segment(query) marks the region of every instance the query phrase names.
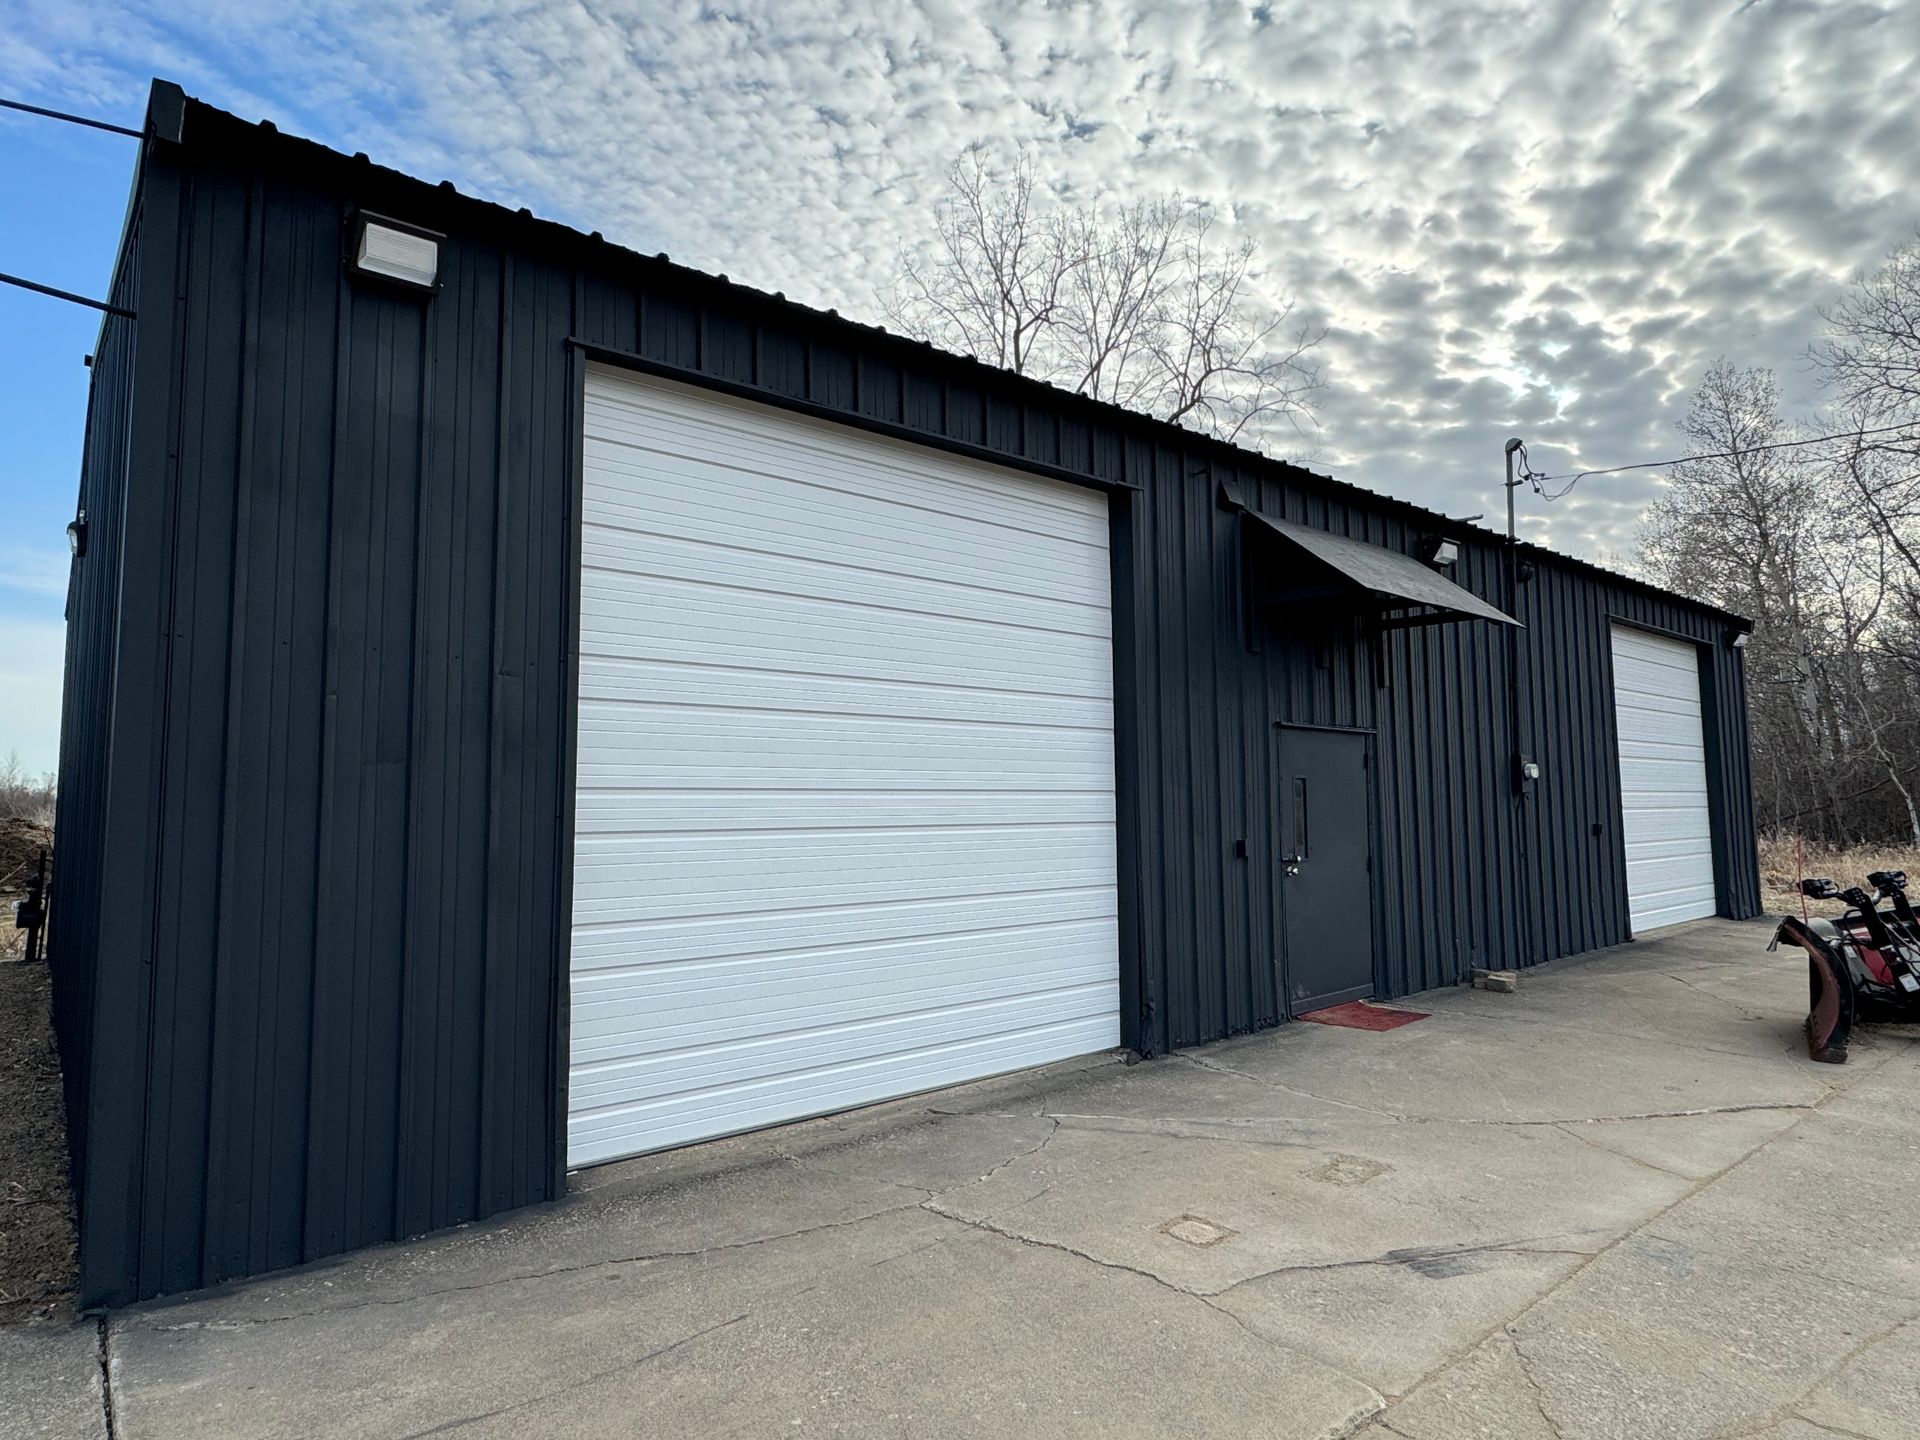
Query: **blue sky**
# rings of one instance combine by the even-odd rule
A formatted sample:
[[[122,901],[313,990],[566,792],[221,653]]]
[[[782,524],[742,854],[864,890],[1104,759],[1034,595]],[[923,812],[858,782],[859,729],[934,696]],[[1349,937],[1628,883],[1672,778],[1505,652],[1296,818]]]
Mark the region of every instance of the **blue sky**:
[[[0,514],[6,522],[0,528],[0,758],[15,750],[29,772],[52,770],[57,756],[59,681],[64,652],[63,612],[67,571],[65,526],[73,516],[88,378],[82,359],[95,347],[100,317],[92,311],[9,287],[0,287]],[[127,200],[135,141],[0,111],[0,181],[8,200],[0,209],[0,270],[97,298],[105,293]]]
[[[1688,393],[1715,356],[1777,368],[1790,408],[1806,413],[1818,399],[1801,357],[1849,280],[1920,226],[1920,0],[1268,0],[730,0],[194,0],[6,0],[0,32],[0,95],[133,123],[156,73],[226,110],[697,266],[869,320],[902,249],[924,243],[944,170],[966,145],[1028,149],[1047,193],[1080,204],[1184,192],[1219,206],[1226,234],[1259,244],[1258,285],[1328,328],[1317,464],[1342,478],[1451,512],[1499,512],[1500,443],[1520,433],[1540,466],[1556,471],[1670,456]],[[95,317],[0,287],[0,750],[50,768],[57,734],[61,586]],[[24,117],[0,117],[0,268],[98,296],[105,286],[125,203],[133,143]],[[1603,561],[1627,556],[1659,476],[1641,471],[1586,484],[1550,508],[1528,497],[1521,524],[1530,537]]]

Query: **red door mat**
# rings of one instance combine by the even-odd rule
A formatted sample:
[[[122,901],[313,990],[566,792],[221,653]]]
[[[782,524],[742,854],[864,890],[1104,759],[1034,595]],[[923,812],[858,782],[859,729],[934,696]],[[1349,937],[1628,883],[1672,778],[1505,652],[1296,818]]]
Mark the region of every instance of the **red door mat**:
[[[1379,1006],[1366,1001],[1353,1001],[1302,1014],[1297,1019],[1315,1023],[1369,1031],[1388,1031],[1428,1017],[1428,1013]]]

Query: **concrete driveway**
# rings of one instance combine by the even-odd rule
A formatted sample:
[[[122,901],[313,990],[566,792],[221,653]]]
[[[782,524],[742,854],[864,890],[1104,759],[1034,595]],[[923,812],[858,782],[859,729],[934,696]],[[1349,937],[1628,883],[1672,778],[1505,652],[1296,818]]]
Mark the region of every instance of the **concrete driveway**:
[[[1640,944],[1527,974],[1516,996],[1453,989],[1417,999],[1432,1018],[1383,1034],[1299,1024],[1146,1065],[1090,1060],[590,1172],[563,1204],[212,1294],[115,1313],[99,1326],[0,1332],[0,1413],[24,1418],[24,1434],[95,1436],[117,1437],[670,1435],[1484,1437],[1494,1438],[1920,1436],[1920,1045],[1893,1031],[1869,1035],[1846,1068],[1811,1065],[1800,1037],[1805,968],[1764,950],[1766,927],[1706,921]]]

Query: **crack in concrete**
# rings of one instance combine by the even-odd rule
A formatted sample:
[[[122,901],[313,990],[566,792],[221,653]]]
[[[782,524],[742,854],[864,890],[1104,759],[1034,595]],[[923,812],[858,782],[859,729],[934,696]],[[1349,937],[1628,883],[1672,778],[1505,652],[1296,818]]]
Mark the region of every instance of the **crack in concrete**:
[[[927,1198],[932,1199],[937,1194],[949,1194],[983,1185],[1021,1160],[1038,1155],[1048,1149],[1057,1138],[1062,1127],[1060,1119],[1044,1114],[1039,1114],[1032,1118],[1047,1120],[1051,1127],[1046,1135],[1036,1144],[1009,1157],[972,1181],[945,1191],[930,1192]]]
[[[501,1407],[409,1432],[402,1440],[421,1440],[428,1436],[446,1433],[504,1415],[516,1412],[589,1387],[615,1375],[636,1369],[719,1331],[744,1321],[750,1312],[744,1312],[725,1321],[718,1322],[633,1359],[592,1373],[582,1378]]]
[[[1196,1300],[1206,1300],[1208,1295],[1176,1285],[1150,1270],[1114,1260],[1105,1259],[1063,1243],[1033,1237],[995,1223],[991,1216],[969,1217],[940,1208],[935,1202],[929,1200],[920,1207],[928,1213],[961,1225],[1005,1238],[1027,1246],[1050,1250],[1072,1256],[1102,1268],[1132,1274],[1151,1281],[1169,1291]]]
[[[1397,1392],[1380,1387],[1390,1409],[1404,1400],[1427,1379],[1466,1359],[1488,1337],[1483,1334],[1477,1336],[1465,1346],[1454,1349],[1422,1375],[1416,1377],[1408,1390]],[[1580,1250],[1546,1247],[1514,1243],[1503,1248],[1505,1253],[1526,1254],[1580,1258],[1588,1256],[1591,1252]],[[1296,1343],[1299,1348],[1338,1369],[1341,1362],[1338,1357],[1332,1357],[1315,1347]],[[1559,1284],[1558,1277],[1546,1281],[1543,1287],[1533,1287],[1531,1293],[1537,1299]],[[1392,1434],[1405,1435],[1402,1431],[1390,1425],[1384,1425]],[[1602,1231],[1575,1232],[1591,1235],[1609,1233]]]
[[[1198,1068],[1235,1077],[1277,1092],[1341,1108],[1378,1116],[1393,1121],[1403,1121],[1411,1117],[1399,1113],[1320,1095],[1208,1059],[1184,1052],[1171,1052],[1167,1058],[1189,1064]]]
[[[1217,1288],[1196,1289],[1174,1283],[1153,1270],[1097,1255],[1062,1242],[1040,1238],[996,1221],[992,1215],[970,1217],[941,1208],[935,1200],[920,1207],[940,1217],[1028,1245],[1060,1251],[1101,1267],[1141,1275],[1178,1294],[1205,1301],[1221,1298],[1246,1285],[1291,1274],[1305,1274],[1368,1267],[1404,1267],[1417,1269],[1422,1263],[1466,1255],[1500,1253],[1590,1257],[1595,1252],[1538,1244],[1563,1237],[1564,1233],[1474,1244],[1399,1247],[1379,1255],[1283,1265],[1248,1275]]]
[[[1368,1403],[1351,1414],[1333,1430],[1326,1433],[1325,1440],[1343,1440],[1358,1433],[1360,1429],[1376,1417],[1384,1413],[1387,1407],[1387,1400],[1380,1392],[1366,1382],[1336,1367],[1328,1366],[1331,1370],[1364,1389],[1368,1395]],[[1264,1342],[1271,1348],[1284,1348],[1269,1340]]]
[[[844,1180],[850,1179],[880,1184],[912,1193],[922,1199],[930,1198],[937,1192],[927,1187],[914,1185],[882,1176],[850,1174],[825,1165],[812,1163],[796,1155],[781,1151],[776,1153],[795,1168],[806,1173]]]
[[[1807,1392],[1803,1391],[1799,1397],[1775,1408],[1753,1424],[1737,1430],[1718,1432],[1712,1440],[1753,1440],[1767,1434],[1789,1420],[1798,1421],[1822,1433],[1845,1437],[1845,1440],[1883,1440],[1878,1437],[1813,1418],[1797,1407],[1804,1402]],[[1808,1389],[1816,1388],[1832,1375],[1828,1375]]]
[[[797,1156],[776,1151],[777,1159],[803,1171],[846,1179],[860,1179],[907,1191],[917,1197],[913,1202],[887,1206],[847,1220],[832,1221],[750,1239],[688,1249],[671,1249],[602,1257],[576,1264],[513,1272],[470,1283],[413,1292],[403,1296],[374,1297],[339,1305],[322,1305],[282,1314],[172,1323],[149,1321],[142,1327],[158,1332],[238,1330],[383,1306],[399,1306],[455,1294],[469,1293],[512,1283],[532,1282],[607,1267],[706,1257],[863,1224],[880,1217],[928,1207],[926,1203],[939,1195],[955,1195],[985,1182],[1022,1159],[1044,1151],[1060,1133],[1060,1121],[1043,1115],[1053,1126],[1039,1142],[1007,1158],[976,1179],[941,1191],[874,1176],[854,1176],[811,1164]]]
[[[1302,1127],[1319,1138],[1327,1122],[1289,1117],[1154,1116],[1150,1117],[1048,1111],[1044,1117],[1055,1121],[1059,1127],[1080,1133],[1141,1137],[1147,1139],[1230,1144],[1289,1150],[1321,1150],[1319,1139],[1290,1139],[1257,1132],[1265,1127]],[[1203,1133],[1207,1129],[1249,1132],[1245,1133]]]
[[[1569,1123],[1551,1127],[1586,1147],[1615,1159],[1625,1160],[1654,1172],[1691,1183],[1692,1177],[1645,1159],[1603,1144],[1593,1138],[1579,1134]]]
[[[1450,1354],[1420,1376],[1401,1399],[1408,1398],[1456,1366],[1494,1336],[1504,1334],[1525,1363],[1517,1338],[1517,1327],[1530,1314],[1579,1280],[1601,1259],[1633,1236],[1651,1232],[1662,1219],[1777,1143],[1793,1135],[1831,1101],[1845,1095],[1878,1072],[1884,1066],[1873,1066],[1843,1082],[1833,1084],[1824,1097],[1812,1105],[1763,1105],[1727,1107],[1734,1111],[1770,1109],[1805,1111],[1798,1119],[1712,1174],[1692,1183],[1686,1192],[1633,1227],[1621,1232],[1508,1318]],[[1538,1391],[1538,1382],[1529,1369],[1525,1376]],[[1796,1404],[1836,1370],[1791,1403]],[[1555,1423],[1542,1407],[1543,1417],[1551,1428]],[[1725,1109],[1717,1109],[1690,1113],[1725,1113]],[[1670,1118],[1664,1115],[1629,1118]]]
[[[1016,1151],[973,1180],[945,1188],[920,1185],[883,1176],[839,1169],[822,1161],[818,1155],[804,1157],[784,1150],[775,1150],[775,1155],[804,1171],[838,1178],[886,1184],[928,1198],[983,1182],[1020,1160],[1045,1149],[1059,1132],[1059,1122],[1043,1111],[1033,1113],[936,1109],[929,1107],[921,1113],[944,1119],[994,1118],[1028,1120],[1037,1119],[1049,1122],[1049,1130],[1037,1143]],[[856,1150],[864,1141],[860,1138],[850,1138],[830,1148],[835,1154]]]
[[[1594,1251],[1534,1244],[1534,1239],[1553,1239],[1557,1236],[1544,1236],[1515,1241],[1499,1241],[1470,1244],[1402,1247],[1377,1256],[1279,1266],[1237,1280],[1219,1289],[1203,1293],[1214,1296],[1224,1296],[1244,1286],[1283,1276],[1370,1267],[1385,1268],[1404,1267],[1418,1271],[1422,1264],[1460,1256],[1498,1253],[1591,1258]]]
[[[1517,1367],[1531,1389],[1535,1406],[1552,1434],[1559,1439],[1564,1433],[1559,1423],[1548,1408],[1546,1393],[1533,1371],[1531,1363],[1514,1330],[1510,1325],[1504,1333],[1515,1358]]]
[[[1836,1275],[1830,1270],[1805,1264],[1790,1252],[1773,1252],[1767,1256],[1768,1266],[1772,1269],[1802,1276],[1863,1295],[1899,1303],[1912,1301],[1911,1293],[1885,1290],[1857,1280]],[[1715,1248],[1711,1242],[1702,1245],[1697,1239],[1684,1239],[1647,1228],[1638,1233],[1643,1236],[1670,1245],[1681,1246],[1719,1260],[1728,1260],[1734,1258],[1730,1252]]]
[[[879,1268],[941,1248],[950,1243],[949,1238],[943,1237],[906,1251],[896,1253],[871,1262],[865,1268],[870,1270]],[[816,1287],[810,1286],[800,1291],[794,1292],[796,1296]]]
[[[852,1175],[781,1152],[776,1159],[802,1171],[890,1186],[919,1197],[915,1202],[884,1206],[860,1216],[717,1245],[639,1253],[494,1277],[476,1283],[255,1318],[150,1326],[156,1330],[233,1329],[431,1299],[440,1296],[615,1266],[704,1257],[861,1225],[917,1208],[939,1218],[1023,1245],[1053,1250],[1101,1268],[1140,1276],[1165,1290],[1208,1306],[1264,1345],[1320,1364],[1364,1388],[1377,1404],[1358,1414],[1340,1433],[1372,1424],[1397,1437],[1407,1434],[1389,1421],[1385,1412],[1406,1396],[1387,1400],[1372,1385],[1313,1354],[1268,1337],[1218,1300],[1242,1286],[1290,1274],[1373,1266],[1414,1265],[1420,1260],[1489,1252],[1572,1256],[1581,1262],[1482,1336],[1427,1369],[1408,1388],[1408,1396],[1419,1391],[1496,1335],[1504,1335],[1545,1422],[1557,1437],[1562,1431],[1546,1405],[1546,1393],[1522,1344],[1517,1327],[1536,1309],[1577,1281],[1595,1262],[1634,1236],[1660,1237],[1654,1226],[1681,1205],[1701,1194],[1743,1164],[1796,1133],[1820,1109],[1885,1069],[1893,1054],[1884,1053],[1831,1080],[1820,1076],[1822,1096],[1811,1103],[1766,1102],[1601,1116],[1542,1119],[1418,1116],[1323,1096],[1215,1061],[1182,1054],[1169,1056],[1199,1068],[1242,1079],[1271,1091],[1356,1113],[1350,1117],[1276,1117],[1272,1119],[1079,1115],[1069,1112],[927,1111],[936,1115],[994,1115],[1050,1121],[1051,1129],[1036,1143],[1009,1156],[978,1177],[939,1191],[876,1176]],[[1117,1127],[1181,1125],[1255,1126],[1273,1124],[1364,1125],[1363,1115],[1389,1123],[1553,1128],[1601,1152],[1688,1182],[1686,1192],[1625,1231],[1564,1232],[1612,1237],[1594,1251],[1545,1247],[1524,1240],[1453,1246],[1411,1247],[1376,1256],[1277,1267],[1212,1290],[1188,1289],[1144,1268],[1022,1233],[988,1215],[975,1219],[939,1207],[939,1197],[960,1195],[1005,1173],[1021,1160],[1047,1150],[1071,1121],[1106,1121]],[[1697,1180],[1608,1147],[1578,1133],[1576,1128],[1648,1120],[1708,1117],[1752,1112],[1777,1112],[1799,1116],[1710,1175]],[[566,1393],[649,1361],[748,1317],[747,1312],[642,1356],[531,1399],[415,1432],[415,1437],[444,1433]],[[1776,1424],[1788,1415],[1835,1434],[1853,1435],[1793,1410],[1865,1352],[1913,1320],[1912,1313],[1863,1340],[1766,1423]],[[107,1319],[100,1324],[100,1361],[108,1440],[116,1440]],[[1144,1133],[1181,1140],[1292,1144],[1233,1135],[1184,1134],[1161,1129]],[[953,1243],[946,1237],[866,1263],[869,1269]],[[1867,1294],[1885,1295],[1868,1287],[1853,1285]]]
[[[1368,1382],[1319,1358],[1291,1348],[1257,1330],[1246,1319],[1214,1301],[1219,1292],[1198,1291],[1181,1286],[1148,1269],[1104,1258],[1066,1244],[1030,1236],[994,1223],[990,1217],[970,1218],[946,1211],[929,1202],[921,1208],[954,1223],[1026,1246],[1064,1254],[1103,1269],[1138,1276],[1173,1294],[1198,1303],[1226,1319],[1267,1349],[1282,1350],[1322,1366],[1364,1390],[1369,1398],[1369,1406],[1349,1418],[1333,1435],[1333,1440],[1352,1433],[1355,1428],[1386,1408],[1386,1398]]]
[[[1882,1438],[1814,1419],[1799,1411],[1794,1411],[1787,1418],[1796,1419],[1824,1433],[1843,1437],[1847,1440],[1882,1440]]]
[[[1441,992],[1446,998],[1424,1000],[1435,1018],[1522,1025],[1529,1028],[1592,1030],[1592,1021],[1575,1016],[1546,1016],[1537,1011],[1489,1004],[1454,1004],[1449,992]],[[1740,1019],[1757,1024],[1774,1024],[1778,1017],[1770,1011],[1759,1013],[1741,1007],[1741,1003],[1657,967],[1615,971],[1617,977],[1643,976],[1673,980],[1734,1008]],[[1626,1038],[1649,1043],[1666,1043],[1671,1039],[1637,1002],[1622,992],[1602,992],[1608,1001],[1625,1005],[1645,1022],[1623,1030],[1616,1021],[1609,1021],[1610,1032]],[[1690,1049],[1737,1058],[1756,1058],[1752,1046],[1728,1046],[1695,1039],[1689,1042]],[[1788,1053],[1804,1048],[1804,1037],[1795,1025],[1792,1038],[1779,1048]],[[1737,973],[1737,967],[1714,967],[1731,975]]]
[[[1201,1125],[1231,1128],[1281,1124],[1314,1125],[1328,1123],[1294,1116],[1254,1117],[1241,1116],[1171,1115],[1149,1116],[1078,1112],[1049,1112],[1044,1117],[1061,1121],[1109,1122],[1117,1126],[1133,1127],[1140,1133],[1159,1133],[1141,1128],[1158,1125]]]
[[[1328,1105],[1360,1111],[1395,1123],[1506,1127],[1547,1127],[1675,1118],[1686,1118],[1765,1111],[1802,1111],[1814,1109],[1837,1091],[1831,1090],[1817,1102],[1761,1102],[1682,1109],[1635,1112],[1614,1115],[1523,1118],[1425,1116],[1358,1104],[1285,1084],[1200,1057],[1177,1052],[1169,1057],[1209,1070],[1233,1076],[1276,1091]],[[1496,1094],[1503,1104],[1507,1104],[1504,1094]],[[1284,1121],[1300,1117],[1276,1117]]]
[[[1512,1120],[1477,1117],[1434,1116],[1365,1107],[1203,1061],[1189,1055],[1175,1053],[1166,1057],[1236,1076],[1281,1093],[1376,1116],[1391,1125],[1428,1124],[1500,1126],[1545,1126],[1686,1117],[1760,1109],[1804,1109],[1817,1102],[1779,1102],[1684,1110],[1639,1112],[1612,1116],[1586,1116]],[[1098,1112],[1072,1112],[1043,1110],[1036,1112],[928,1112],[952,1115],[973,1113],[1001,1118],[1042,1118],[1069,1121],[1106,1121],[1141,1127],[1164,1124],[1185,1124],[1251,1127],[1273,1125],[1325,1126],[1362,1123],[1348,1119],[1294,1114],[1254,1115],[1126,1115]]]
[[[1664,971],[1648,972],[1681,985],[1738,1012],[1744,1020],[1764,1021],[1770,1018],[1763,1014],[1754,1014],[1750,1008],[1731,998],[1686,979],[1681,976]]]
[[[147,1322],[141,1328],[159,1332],[239,1330],[315,1317],[348,1314],[368,1308],[401,1306],[449,1295],[476,1292],[508,1284],[532,1282],[604,1268],[679,1259],[696,1259],[865,1224],[881,1217],[924,1208],[918,1203],[903,1203],[844,1220],[832,1221],[756,1238],[689,1249],[663,1250],[599,1258],[575,1264],[505,1274],[470,1283],[413,1292],[406,1295],[373,1297],[339,1305],[322,1305],[283,1314],[173,1323]]]
[[[1417,1121],[1431,1119],[1432,1123],[1491,1126],[1509,1128],[1536,1127],[1554,1127],[1589,1124],[1602,1124],[1665,1119],[1694,1118],[1758,1112],[1797,1112],[1815,1110],[1828,1096],[1818,1102],[1761,1102],[1682,1109],[1637,1112],[1609,1115],[1506,1120],[1471,1117],[1409,1117]]]
[[[100,1375],[104,1430],[107,1440],[118,1440],[118,1427],[113,1390],[111,1348],[111,1315],[102,1313],[98,1322],[97,1356]]]
[[[803,1171],[842,1179],[865,1180],[887,1185],[915,1194],[922,1201],[959,1193],[985,1183],[1020,1161],[1038,1154],[1047,1149],[1058,1135],[1062,1123],[1052,1115],[1042,1114],[1004,1118],[1039,1119],[1047,1121],[1050,1127],[1045,1135],[1036,1143],[1015,1152],[972,1179],[954,1185],[938,1188],[914,1184],[885,1177],[842,1171],[781,1152],[783,1157]],[[963,1112],[927,1112],[957,1115]]]
[[[1722,1436],[1719,1440],[1741,1440],[1741,1437],[1759,1435],[1788,1419],[1798,1419],[1832,1433],[1850,1436],[1857,1436],[1857,1440],[1875,1440],[1821,1420],[1815,1420],[1801,1412],[1801,1408],[1813,1394],[1834,1380],[1867,1351],[1889,1339],[1920,1316],[1920,1306],[1915,1306],[1901,1317],[1860,1339],[1815,1379],[1770,1412],[1758,1423],[1749,1429]]]

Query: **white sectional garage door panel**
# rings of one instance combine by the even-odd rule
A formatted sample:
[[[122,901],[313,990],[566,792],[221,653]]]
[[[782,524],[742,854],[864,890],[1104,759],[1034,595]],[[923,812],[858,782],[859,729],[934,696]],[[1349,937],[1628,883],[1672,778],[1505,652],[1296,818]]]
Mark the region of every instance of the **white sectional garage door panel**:
[[[592,367],[587,383],[568,1155],[576,1167],[1111,1047],[1119,1040],[1110,587],[1105,496],[682,386]]]
[[[1717,910],[1697,646],[1616,625],[1611,634],[1631,928],[1637,933],[1686,920],[1714,915]]]

